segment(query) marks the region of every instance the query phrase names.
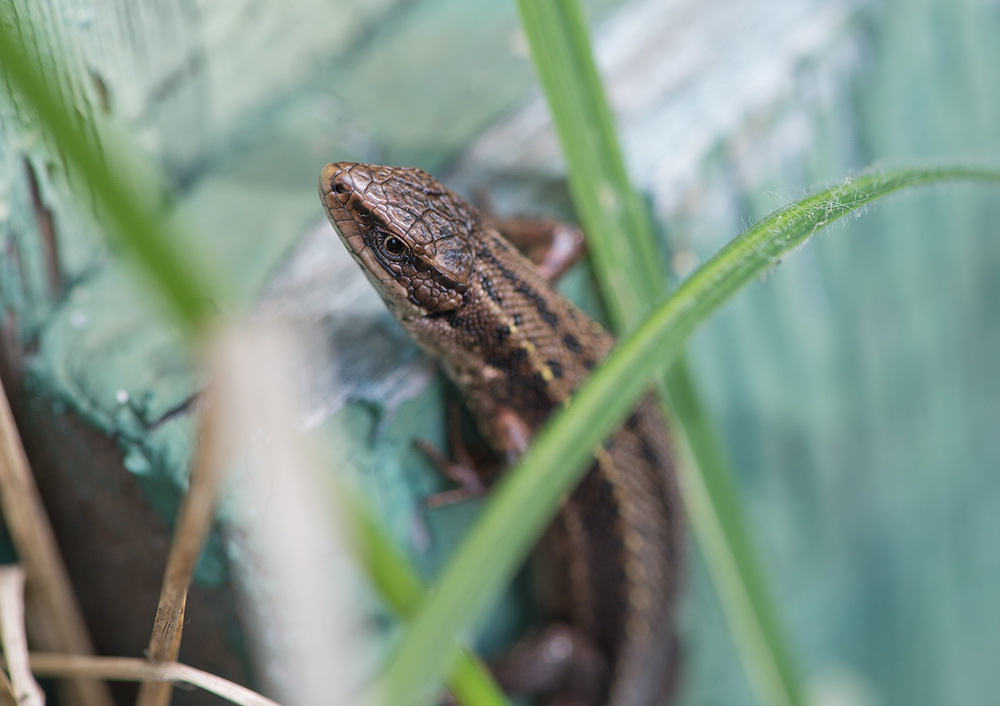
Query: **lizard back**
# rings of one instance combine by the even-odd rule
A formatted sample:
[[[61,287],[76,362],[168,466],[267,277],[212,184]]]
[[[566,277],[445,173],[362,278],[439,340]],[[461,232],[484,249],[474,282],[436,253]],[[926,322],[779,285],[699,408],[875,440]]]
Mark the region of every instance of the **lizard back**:
[[[341,163],[326,166],[319,187],[332,224],[390,309],[419,345],[437,358],[460,389],[486,440],[509,462],[516,460],[556,406],[563,404],[615,344],[611,335],[564,297],[469,204],[420,170]],[[595,462],[565,503],[538,546],[535,564],[543,610],[550,620],[569,624],[590,638],[608,663],[610,677],[580,704],[623,706],[648,706],[661,701],[674,657],[672,611],[681,566],[682,520],[671,452],[662,419],[652,398],[644,399],[622,427],[595,453]]]

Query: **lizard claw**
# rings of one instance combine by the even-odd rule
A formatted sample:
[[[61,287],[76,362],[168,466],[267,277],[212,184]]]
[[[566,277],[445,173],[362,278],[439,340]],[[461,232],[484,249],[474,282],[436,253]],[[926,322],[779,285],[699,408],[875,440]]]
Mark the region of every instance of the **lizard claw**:
[[[448,458],[434,445],[420,438],[414,442],[418,449],[423,452],[440,473],[457,485],[455,488],[431,494],[423,500],[426,507],[442,507],[466,500],[481,497],[486,494],[486,487],[464,442],[461,431],[461,408],[457,402],[453,401],[449,404],[448,415],[448,432],[450,449],[453,460]]]
[[[415,444],[428,458],[435,467],[447,478],[456,483],[458,487],[428,495],[424,499],[425,506],[435,508],[449,505],[469,499],[484,496],[487,490],[473,467],[464,463],[449,460],[435,446],[424,440],[416,440]]]

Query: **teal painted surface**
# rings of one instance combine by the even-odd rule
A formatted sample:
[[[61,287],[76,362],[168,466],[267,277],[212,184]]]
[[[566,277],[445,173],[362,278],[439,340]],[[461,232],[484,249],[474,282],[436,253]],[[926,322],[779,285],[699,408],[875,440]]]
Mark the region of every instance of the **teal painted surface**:
[[[1000,567],[994,545],[1000,526],[1000,449],[995,432],[1000,419],[1000,243],[997,239],[1000,198],[993,190],[957,187],[897,196],[865,212],[860,219],[819,235],[731,305],[694,341],[692,355],[701,385],[725,430],[765,558],[814,689],[835,704],[971,704],[996,702],[1000,680],[992,666],[1000,659]],[[858,18],[867,40],[861,71],[827,114],[817,115],[814,146],[801,161],[789,161],[744,185],[730,206],[672,225],[688,238],[719,241],[798,194],[799,185],[827,182],[869,164],[932,161],[1000,162],[1000,7],[983,3],[889,2]],[[703,574],[696,575],[686,616],[689,650],[685,704],[750,703]],[[724,155],[708,167],[709,180],[730,178]]]
[[[310,225],[320,218],[314,183],[322,165],[332,159],[394,157],[438,167],[530,87],[531,69],[524,51],[517,48],[516,13],[501,2],[482,7],[489,19],[457,3],[421,3],[410,12],[398,13],[392,3],[368,6],[365,15],[339,13],[339,24],[320,31],[325,13],[294,12],[267,20],[275,5],[264,3],[257,14],[226,13],[214,6],[198,17],[177,3],[117,16],[113,0],[94,7],[92,17],[32,7],[43,46],[67,39],[79,73],[73,79],[87,111],[101,109],[95,94],[103,92],[108,110],[137,133],[142,143],[176,180],[180,207],[206,238],[189,243],[190,249],[224,265],[226,284],[241,294],[242,308],[223,314],[242,315],[254,307],[271,273]],[[203,385],[188,351],[139,277],[106,251],[86,212],[67,195],[31,124],[4,131],[8,193],[4,237],[17,243],[17,258],[5,259],[4,300],[22,325],[22,343],[33,350],[26,360],[29,393],[49,402],[53,414],[75,415],[118,443],[124,467],[135,476],[152,510],[171,524],[187,481],[197,421],[183,407]],[[42,205],[54,213],[62,288],[46,289],[45,259],[21,162],[22,153],[37,169]],[[401,495],[388,489],[392,467],[413,471],[413,452],[376,470],[387,475],[372,490],[387,516],[402,518],[401,543],[410,544],[416,484],[409,475],[398,487],[414,486]],[[472,506],[427,517],[429,550],[417,556],[429,576],[473,516]],[[425,396],[392,413],[390,421],[404,431],[395,444],[378,435],[376,458],[391,457],[410,444],[416,418],[405,412]],[[227,576],[226,550],[215,537],[199,565],[197,580],[215,584]],[[150,39],[150,57],[132,56],[128,37],[148,33],[154,24],[167,27]],[[256,47],[245,65],[235,66],[232,49],[244,54],[263,31],[271,45]],[[347,407],[345,417],[365,419],[378,400]],[[517,624],[498,611],[494,632],[511,635]],[[380,107],[387,94],[403,100],[390,114]],[[297,31],[295,22],[309,24],[308,32]]]
[[[727,438],[780,600],[815,688],[838,704],[988,704],[1000,690],[1000,563],[992,546],[1000,530],[1000,379],[998,198],[995,193],[956,188],[895,197],[858,220],[817,237],[729,307],[692,344],[699,379]],[[531,69],[517,45],[512,4],[488,3],[475,15],[467,4],[423,2],[380,23],[361,21],[349,42],[338,44],[288,94],[226,103],[226,125],[183,110],[193,106],[175,95],[166,114],[182,121],[168,131],[166,162],[185,183],[184,201],[213,239],[203,245],[226,263],[250,306],[274,265],[320,215],[313,190],[320,165],[334,158],[367,158],[442,168],[484,127],[512,108],[530,91]],[[1000,161],[1000,8],[996,3],[917,0],[872,6],[855,20],[863,55],[847,87],[810,115],[810,148],[789,155],[780,129],[767,152],[745,134],[751,155],[738,172],[731,167],[741,141],[719,145],[697,175],[705,199],[682,205],[664,229],[703,257],[750,222],[816,183],[827,183],[871,163],[953,159]],[[184,484],[193,424],[189,417],[147,429],[199,386],[187,358],[134,283],[111,267],[105,254],[66,220],[61,223],[75,285],[49,316],[35,244],[26,284],[7,288],[20,274],[3,262],[4,303],[21,312],[35,306],[43,323],[32,388],[120,439],[128,468],[141,476],[152,506],[169,517]],[[395,535],[431,576],[474,513],[472,505],[425,516],[418,499],[441,484],[409,443],[414,436],[442,442],[443,391],[435,385],[386,414],[378,400],[351,403],[333,421],[350,429],[363,484],[382,509]],[[751,703],[712,594],[696,560],[683,619],[686,649],[681,704]],[[30,230],[30,208],[14,162],[6,162],[11,225]],[[494,643],[509,639],[524,618],[524,607],[508,603],[493,624]],[[226,136],[213,154],[182,140],[185,131]],[[218,577],[221,550],[202,572],[203,579]],[[807,65],[797,79],[803,97],[812,89]]]

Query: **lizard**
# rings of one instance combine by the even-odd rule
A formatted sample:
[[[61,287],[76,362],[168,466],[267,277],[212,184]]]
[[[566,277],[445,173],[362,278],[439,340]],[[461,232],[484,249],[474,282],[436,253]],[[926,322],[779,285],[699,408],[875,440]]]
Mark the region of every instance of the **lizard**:
[[[614,345],[614,338],[557,291],[547,277],[500,234],[493,221],[421,169],[343,162],[327,164],[321,172],[319,193],[332,226],[394,316],[421,347],[437,359],[459,389],[485,440],[508,464],[518,459],[554,408],[563,405]],[[654,398],[648,394],[616,433],[597,449],[592,466],[564,503],[534,552],[533,566],[546,626],[520,642],[491,667],[502,686],[510,691],[545,697],[547,706],[651,706],[664,702],[675,678],[676,650],[672,615],[682,569],[683,523],[672,452],[663,419]],[[486,483],[471,472],[451,474],[461,485],[457,497],[482,493]]]

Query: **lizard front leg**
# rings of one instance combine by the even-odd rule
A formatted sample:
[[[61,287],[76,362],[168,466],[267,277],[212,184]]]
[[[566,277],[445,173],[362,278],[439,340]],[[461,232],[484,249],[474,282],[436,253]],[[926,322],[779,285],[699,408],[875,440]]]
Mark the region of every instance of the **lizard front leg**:
[[[457,485],[453,488],[432,494],[425,498],[425,505],[429,507],[441,507],[485,495],[489,486],[502,470],[495,464],[475,463],[462,436],[461,423],[461,408],[454,402],[449,405],[448,437],[451,456],[450,460],[433,445],[423,440],[416,440],[416,445],[442,474]],[[506,465],[512,464],[522,455],[530,440],[530,428],[509,408],[497,407],[490,416],[495,422],[490,429],[484,430],[489,436],[492,446],[503,454],[503,460]]]
[[[583,232],[576,226],[550,218],[514,217],[498,218],[490,215],[491,221],[504,237],[535,264],[541,274],[551,281],[556,281],[574,264],[582,258],[586,251]]]

